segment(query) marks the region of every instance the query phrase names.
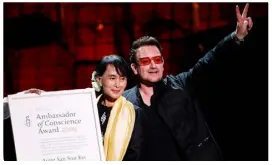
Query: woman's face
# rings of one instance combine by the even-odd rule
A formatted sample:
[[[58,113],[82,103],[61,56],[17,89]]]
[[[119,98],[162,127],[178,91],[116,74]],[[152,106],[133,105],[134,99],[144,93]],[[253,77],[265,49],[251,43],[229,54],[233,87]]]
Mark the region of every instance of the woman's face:
[[[127,80],[126,76],[123,76],[119,75],[114,66],[115,65],[108,64],[106,69],[104,73],[100,78],[99,76],[99,85],[102,86],[103,90],[103,93],[106,100],[111,102],[115,101],[121,96],[125,89],[127,84]]]

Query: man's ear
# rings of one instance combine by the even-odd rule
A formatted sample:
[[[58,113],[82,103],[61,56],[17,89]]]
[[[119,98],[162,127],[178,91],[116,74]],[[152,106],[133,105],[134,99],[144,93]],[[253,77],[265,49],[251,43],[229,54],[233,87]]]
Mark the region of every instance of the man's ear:
[[[130,65],[132,70],[135,75],[137,75],[138,74],[137,69],[137,67],[135,63],[133,63]]]

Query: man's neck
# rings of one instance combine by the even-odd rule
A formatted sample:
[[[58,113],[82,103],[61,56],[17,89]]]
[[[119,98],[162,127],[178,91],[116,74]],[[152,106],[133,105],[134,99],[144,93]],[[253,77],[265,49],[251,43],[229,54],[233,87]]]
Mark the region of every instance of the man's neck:
[[[139,91],[142,97],[144,103],[149,106],[151,105],[151,98],[154,92],[153,90],[153,86],[147,86],[143,84],[140,84],[139,89]]]

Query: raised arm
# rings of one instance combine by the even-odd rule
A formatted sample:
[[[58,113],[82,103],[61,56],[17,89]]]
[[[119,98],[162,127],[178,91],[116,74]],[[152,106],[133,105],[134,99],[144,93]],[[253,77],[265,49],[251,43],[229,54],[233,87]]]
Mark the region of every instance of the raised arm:
[[[232,54],[239,53],[243,53],[241,48],[242,48],[241,43],[248,34],[251,29],[252,29],[253,25],[252,19],[249,17],[247,17],[248,7],[249,9],[249,4],[246,4],[243,11],[242,16],[238,5],[236,7],[236,15],[237,21],[236,30],[227,36],[222,40],[211,50],[194,65],[189,71],[181,73],[174,77],[177,81],[179,85],[191,92],[195,89],[195,86],[203,81],[210,72],[211,70],[211,66],[217,66],[213,64],[223,60],[221,59],[227,58]]]

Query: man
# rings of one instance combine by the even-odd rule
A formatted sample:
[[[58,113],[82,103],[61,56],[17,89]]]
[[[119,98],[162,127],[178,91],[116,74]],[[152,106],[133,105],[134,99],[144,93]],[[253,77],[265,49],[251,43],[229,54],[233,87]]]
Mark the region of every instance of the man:
[[[181,73],[175,76],[169,75],[163,79],[164,61],[161,52],[161,47],[158,41],[154,37],[145,36],[135,41],[132,45],[130,56],[131,66],[132,70],[139,80],[139,84],[132,88],[126,91],[123,95],[137,107],[141,107],[143,116],[146,118],[144,127],[145,131],[145,147],[141,152],[141,160],[223,160],[220,151],[207,126],[203,116],[190,96],[194,86],[208,66],[216,61],[224,51],[237,49],[253,25],[251,18],[247,17],[247,13],[249,5],[247,3],[241,16],[239,8],[240,7],[236,6],[237,26],[235,31],[226,37],[213,49],[209,52],[191,69],[187,72]]]

